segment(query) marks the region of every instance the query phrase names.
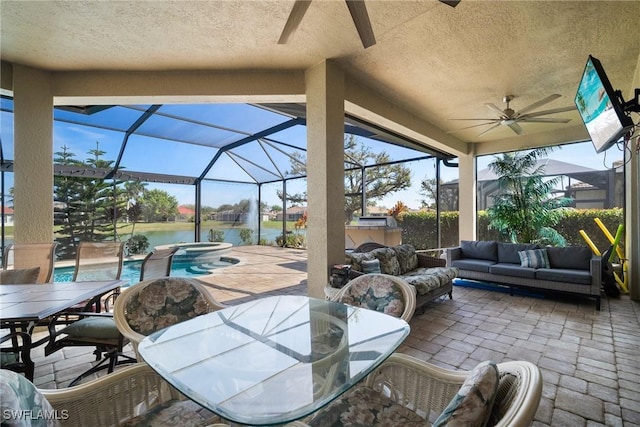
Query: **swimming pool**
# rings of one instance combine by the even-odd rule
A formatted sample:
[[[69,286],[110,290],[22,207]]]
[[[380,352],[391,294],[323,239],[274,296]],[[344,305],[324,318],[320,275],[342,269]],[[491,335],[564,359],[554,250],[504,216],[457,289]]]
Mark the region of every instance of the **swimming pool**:
[[[174,277],[195,277],[210,274],[210,270],[218,268],[228,267],[238,263],[239,259],[227,257],[219,257],[213,260],[209,260],[205,263],[197,262],[176,262],[174,257],[170,276]],[[124,261],[121,275],[121,279],[126,281],[130,284],[139,282],[142,260]],[[69,267],[56,267],[54,271],[54,282],[64,282],[72,280],[75,267],[71,266]]]

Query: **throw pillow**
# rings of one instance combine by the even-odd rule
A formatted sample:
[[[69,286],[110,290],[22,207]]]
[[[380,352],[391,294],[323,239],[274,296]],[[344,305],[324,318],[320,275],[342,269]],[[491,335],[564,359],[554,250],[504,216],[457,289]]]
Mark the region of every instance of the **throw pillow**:
[[[550,268],[550,265],[546,249],[535,249],[531,250],[519,251],[518,254],[520,258],[522,267],[535,268]]]
[[[377,259],[373,259],[375,260],[364,260],[361,262],[362,266],[362,272],[366,274],[377,273],[381,273],[380,264],[379,260]]]
[[[489,361],[485,361],[480,363],[472,370],[456,395],[448,405],[440,416],[434,422],[433,427],[454,426],[480,427],[485,426],[491,413],[491,409],[497,393],[499,381],[499,372],[496,364]]]
[[[40,267],[33,267],[35,268],[20,269],[8,270],[4,270],[0,271],[0,284],[33,284],[37,283],[38,275],[39,277]]]

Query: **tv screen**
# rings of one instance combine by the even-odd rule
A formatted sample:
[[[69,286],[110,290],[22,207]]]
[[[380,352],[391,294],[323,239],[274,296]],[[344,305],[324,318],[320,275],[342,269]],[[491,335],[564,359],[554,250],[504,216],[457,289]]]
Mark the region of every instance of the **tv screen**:
[[[574,101],[594,145],[595,149],[599,153],[608,149],[630,130],[633,125],[631,118],[625,115],[619,100],[599,60],[590,55],[587,61]]]

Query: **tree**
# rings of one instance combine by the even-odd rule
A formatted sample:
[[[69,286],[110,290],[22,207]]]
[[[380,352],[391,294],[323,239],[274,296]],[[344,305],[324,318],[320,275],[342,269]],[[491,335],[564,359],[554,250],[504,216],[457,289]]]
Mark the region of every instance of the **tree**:
[[[401,164],[384,164],[390,162],[390,156],[385,152],[376,153],[358,140],[355,136],[351,135],[345,136],[344,143],[345,158],[350,163],[361,167],[349,167],[345,172],[344,186],[346,195],[344,204],[345,222],[349,223],[353,218],[355,213],[361,211],[361,195],[364,186],[366,190],[366,198],[369,205],[373,205],[376,200],[380,200],[386,196],[400,190],[407,188],[411,185],[411,172],[409,168]],[[306,163],[300,154],[296,153],[291,161],[291,174],[306,175]],[[306,200],[306,195],[295,194],[297,195],[287,195],[287,200],[299,203]],[[365,182],[363,182],[363,169],[364,168]],[[368,165],[381,165],[368,167],[364,167]],[[279,194],[280,199],[283,195]]]
[[[489,168],[498,175],[498,182],[501,192],[493,197],[494,205],[487,210],[490,220],[489,226],[497,230],[512,242],[517,243],[536,243],[562,246],[566,244],[564,237],[553,228],[562,217],[564,212],[562,208],[568,206],[571,202],[570,198],[552,199],[550,193],[560,178],[548,179],[543,179],[544,165],[538,163],[538,159],[545,157],[553,148],[539,148],[534,150],[509,153],[504,153],[489,164]]]
[[[54,198],[62,207],[57,216],[61,224],[57,239],[59,246],[58,252],[62,259],[74,258],[77,244],[81,241],[101,241],[111,238],[115,238],[115,229],[114,220],[119,214],[123,210],[121,192],[118,187],[120,183],[116,181],[110,181],[81,177],[55,176],[54,181]],[[78,161],[66,145],[62,147],[62,151],[56,152],[54,162],[65,165],[76,165],[80,167],[90,166],[99,169],[109,169],[113,162],[101,158],[106,153],[99,148],[99,142],[96,142],[96,148],[87,152],[92,156],[85,162]]]
[[[149,222],[153,222],[168,221],[177,215],[178,201],[176,198],[165,191],[157,189],[153,189],[145,192],[141,198],[142,212],[143,217]]]
[[[440,180],[440,188],[439,201],[438,199],[436,183],[436,178],[425,178],[421,183],[419,194],[424,197],[421,201],[421,206],[432,209],[436,209],[436,201],[437,199],[441,211],[456,211],[459,209],[458,200],[458,187],[449,186],[443,187],[444,181]]]
[[[127,202],[127,211],[128,219],[132,222],[131,237],[133,237],[136,223],[142,218],[142,208],[140,204],[140,200],[146,191],[146,183],[135,181],[129,181],[124,184],[124,192]]]

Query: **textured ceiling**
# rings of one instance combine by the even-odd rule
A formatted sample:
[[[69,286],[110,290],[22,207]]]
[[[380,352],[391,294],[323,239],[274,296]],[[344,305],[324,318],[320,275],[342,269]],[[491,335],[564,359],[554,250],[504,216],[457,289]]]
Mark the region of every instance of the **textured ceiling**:
[[[239,0],[235,1],[11,1],[1,0],[1,60],[52,70],[269,70],[306,69],[328,58],[336,59],[350,74],[395,103],[447,132],[476,123],[448,120],[452,118],[494,117],[484,103],[493,103],[504,109],[502,98],[508,94],[516,95],[510,106],[516,111],[553,93],[564,95],[540,109],[548,109],[571,105],[587,57],[590,53],[601,60],[614,86],[628,95],[640,54],[640,32],[638,28],[640,1],[484,1],[464,0],[454,9],[438,1],[366,0],[377,44],[367,49],[362,47],[345,2],[340,0],[314,0],[297,30],[285,46],[276,43],[294,2],[290,0],[258,1]],[[453,134],[464,141],[488,141],[515,136],[509,128],[503,126],[478,138],[483,127]],[[550,116],[572,118],[570,124],[548,124],[526,123],[522,125],[528,134],[583,125],[575,111]]]

